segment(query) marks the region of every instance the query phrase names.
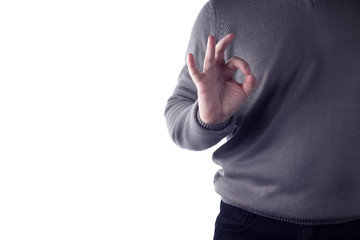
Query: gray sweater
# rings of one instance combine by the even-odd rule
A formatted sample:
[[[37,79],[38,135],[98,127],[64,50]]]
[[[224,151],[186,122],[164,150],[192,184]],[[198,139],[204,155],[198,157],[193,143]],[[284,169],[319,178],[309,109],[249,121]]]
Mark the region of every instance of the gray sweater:
[[[299,224],[312,225],[341,223],[360,217],[360,0],[210,0],[200,11],[193,28],[187,51],[194,54],[198,68],[202,71],[208,35],[214,35],[217,41],[229,33],[235,33],[235,38],[225,53],[225,62],[235,55],[248,61],[253,74],[259,81],[259,85],[238,112],[225,123],[218,125],[205,125],[197,116],[197,91],[188,71],[186,63],[180,73],[177,85],[166,106],[165,114],[170,135],[176,144],[183,148],[194,150],[202,150],[213,146],[227,136],[227,141],[213,153],[213,161],[221,167],[214,177],[215,190],[220,194],[224,202],[263,216]],[[235,74],[235,80],[243,82],[243,74]]]

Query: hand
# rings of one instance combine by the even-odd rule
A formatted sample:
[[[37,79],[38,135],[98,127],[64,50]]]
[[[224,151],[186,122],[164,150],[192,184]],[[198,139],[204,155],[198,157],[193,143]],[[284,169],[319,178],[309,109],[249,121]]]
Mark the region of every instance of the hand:
[[[258,84],[257,80],[251,73],[248,63],[242,59],[237,57],[233,57],[226,63],[224,63],[224,52],[234,38],[234,34],[230,34],[222,38],[216,45],[214,36],[209,36],[207,46],[204,62],[204,67],[203,72],[199,71],[196,65],[194,57],[191,53],[188,54],[187,59],[189,73],[197,88],[198,96],[199,115],[201,120],[207,124],[218,124],[224,122],[237,112],[250,94],[255,89]],[[235,81],[233,77],[234,73],[238,68],[246,75],[244,83],[240,84]]]

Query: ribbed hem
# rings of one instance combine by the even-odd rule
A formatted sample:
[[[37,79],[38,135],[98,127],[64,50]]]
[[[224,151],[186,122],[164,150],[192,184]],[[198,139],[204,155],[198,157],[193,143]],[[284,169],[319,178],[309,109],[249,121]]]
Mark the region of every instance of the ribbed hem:
[[[243,206],[240,206],[229,201],[223,197],[222,196],[222,201],[227,204],[237,208],[239,208],[257,215],[268,218],[276,220],[295,224],[300,225],[314,226],[317,225],[325,225],[340,224],[360,219],[359,217],[353,218],[336,219],[322,220],[309,220],[291,219],[280,217],[273,216],[266,214],[260,212]]]
[[[224,129],[230,124],[231,120],[231,118],[224,122],[219,124],[207,124],[202,121],[199,115],[199,111],[197,111],[197,120],[199,124],[199,125],[208,130],[220,131]]]

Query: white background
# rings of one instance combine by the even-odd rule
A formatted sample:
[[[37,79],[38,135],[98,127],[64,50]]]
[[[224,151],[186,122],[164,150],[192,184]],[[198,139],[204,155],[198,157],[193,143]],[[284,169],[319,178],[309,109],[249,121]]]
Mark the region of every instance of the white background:
[[[164,115],[165,105],[174,88],[185,59],[185,53],[191,30],[197,15],[206,1],[183,0],[179,1],[158,0],[150,1],[71,0],[53,1],[13,1],[0,1],[0,239],[130,239],[182,239],[212,239],[215,220],[219,210],[220,197],[215,193],[212,183],[215,172],[218,168],[210,159],[214,148],[203,152],[193,152],[178,148],[168,136]]]

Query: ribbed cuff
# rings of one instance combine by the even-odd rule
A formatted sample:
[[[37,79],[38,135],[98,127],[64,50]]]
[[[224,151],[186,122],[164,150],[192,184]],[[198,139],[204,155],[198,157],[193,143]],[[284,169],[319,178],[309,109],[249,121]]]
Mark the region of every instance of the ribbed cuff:
[[[219,131],[224,129],[230,124],[231,120],[231,118],[224,122],[219,124],[207,124],[202,121],[199,115],[199,111],[197,111],[197,120],[199,124],[199,125],[208,130]]]

